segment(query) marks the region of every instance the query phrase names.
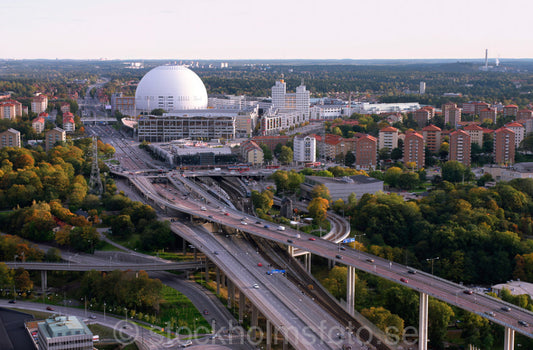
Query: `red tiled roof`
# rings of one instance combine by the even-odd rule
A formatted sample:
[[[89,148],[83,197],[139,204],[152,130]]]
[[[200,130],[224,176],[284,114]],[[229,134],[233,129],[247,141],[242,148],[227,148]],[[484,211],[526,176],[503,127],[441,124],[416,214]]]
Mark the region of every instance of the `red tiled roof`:
[[[48,117],[48,113],[44,112],[42,112],[38,115],[41,117]]]
[[[464,126],[464,130],[469,130],[476,131],[483,130],[483,128],[476,124],[471,124],[469,125],[465,127]]]
[[[438,127],[432,124],[431,124],[427,126],[422,129],[424,131],[440,131],[442,130]]]
[[[523,125],[516,122],[512,122],[507,124],[504,126],[508,128],[511,127],[523,127]]]
[[[387,126],[389,127],[385,127],[380,130],[380,132],[397,132],[398,130],[398,129],[391,126]]]
[[[43,117],[40,116],[38,117],[33,120],[32,119],[32,123],[44,123],[45,121]]]

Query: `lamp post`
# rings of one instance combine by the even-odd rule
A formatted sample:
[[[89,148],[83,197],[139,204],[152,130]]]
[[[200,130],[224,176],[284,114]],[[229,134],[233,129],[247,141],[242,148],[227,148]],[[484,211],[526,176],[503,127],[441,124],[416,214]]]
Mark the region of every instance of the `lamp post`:
[[[104,322],[106,319],[106,302],[104,302]]]
[[[435,258],[430,258],[426,259],[427,262],[431,262],[431,273],[433,276],[434,268],[434,262],[435,260],[439,260],[439,257],[433,257]]]

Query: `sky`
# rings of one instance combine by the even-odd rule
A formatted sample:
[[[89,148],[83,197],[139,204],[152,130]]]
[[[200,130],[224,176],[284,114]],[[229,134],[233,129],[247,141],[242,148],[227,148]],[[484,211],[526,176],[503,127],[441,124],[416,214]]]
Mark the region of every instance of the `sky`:
[[[483,58],[487,48],[491,58],[533,58],[533,32],[531,28],[532,0],[488,1],[484,0],[312,0],[89,0],[0,0],[0,26],[1,40],[0,59],[31,59],[35,58],[62,59],[192,59],[396,59],[455,58]]]

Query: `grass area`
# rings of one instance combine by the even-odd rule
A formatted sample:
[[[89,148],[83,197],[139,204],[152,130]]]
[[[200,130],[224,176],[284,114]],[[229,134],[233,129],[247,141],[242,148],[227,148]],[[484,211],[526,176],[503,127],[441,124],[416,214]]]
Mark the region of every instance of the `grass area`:
[[[160,315],[161,323],[165,324],[170,327],[170,329],[175,330],[181,327],[187,327],[191,329],[197,329],[200,327],[207,330],[204,332],[208,333],[211,332],[211,327],[209,324],[186,296],[179,292],[167,286],[163,286],[162,292],[164,301],[161,303],[160,310]]]
[[[190,253],[182,254],[184,253],[171,252],[160,251],[156,252],[147,252],[146,254],[152,255],[153,256],[157,256],[160,258],[173,261],[188,261],[193,260],[194,256],[194,255]]]
[[[99,335],[101,341],[109,340],[118,338],[117,336],[121,339],[127,339],[127,337],[124,333],[117,334],[114,329],[97,324],[89,324],[88,327],[94,335]],[[137,344],[133,343],[124,346],[120,343],[112,344],[101,344],[95,343],[94,345],[97,349],[102,350],[120,350],[118,349],[124,350],[128,349],[129,350],[138,350]]]
[[[112,240],[118,244],[130,249],[136,249],[139,245],[140,247],[140,241],[141,237],[140,234],[132,234],[131,236],[126,239],[122,240],[118,239],[117,238],[110,235],[108,237]]]
[[[98,250],[101,251],[122,251],[122,250],[104,241],[103,240],[99,246],[98,245]]]

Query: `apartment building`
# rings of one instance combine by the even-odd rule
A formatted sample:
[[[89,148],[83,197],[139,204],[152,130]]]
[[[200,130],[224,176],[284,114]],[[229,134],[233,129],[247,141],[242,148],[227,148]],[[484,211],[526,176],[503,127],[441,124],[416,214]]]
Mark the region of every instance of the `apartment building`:
[[[426,147],[427,148],[432,152],[434,153],[438,153],[441,143],[441,129],[438,127],[434,125],[430,125],[425,127],[422,129],[422,135],[424,139]]]
[[[450,133],[450,138],[449,159],[457,161],[461,163],[466,166],[470,166],[471,162],[471,137],[466,131],[462,130],[458,130]]]
[[[422,168],[425,164],[424,139],[422,135],[416,132],[408,132],[405,137],[404,146],[404,154],[403,156],[404,160],[404,164],[408,165],[408,163],[414,163],[417,170]]]
[[[494,149],[493,153],[494,157],[495,164],[513,164],[515,157],[515,133],[511,130],[505,127],[497,129],[494,133]]]

